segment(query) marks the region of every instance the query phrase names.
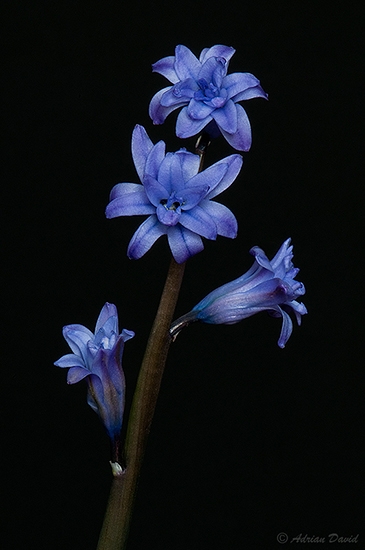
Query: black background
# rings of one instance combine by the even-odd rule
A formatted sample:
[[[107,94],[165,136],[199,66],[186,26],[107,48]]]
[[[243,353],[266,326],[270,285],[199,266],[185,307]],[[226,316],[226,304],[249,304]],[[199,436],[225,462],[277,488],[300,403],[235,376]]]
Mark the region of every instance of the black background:
[[[118,305],[121,326],[137,332],[125,348],[124,361],[129,405],[146,339],[157,306],[169,260],[167,242],[162,238],[141,261],[127,260],[126,245],[142,218],[105,219],[104,212],[111,186],[120,181],[137,181],[130,153],[130,135],[136,122],[145,126],[153,141],[165,139],[168,150],[194,146],[194,139],[181,141],[174,136],[175,112],[163,126],[153,127],[147,111],[151,96],[168,82],[151,71],[151,63],[174,52],[175,44],[184,44],[198,55],[202,48],[220,43],[236,47],[229,71],[253,72],[269,94],[269,102],[258,99],[244,103],[253,126],[253,145],[237,181],[219,200],[233,210],[239,221],[239,237],[207,242],[204,252],[189,260],[176,315],[184,314],[212,289],[244,273],[252,262],[247,250],[258,244],[271,257],[289,235],[293,240],[296,265],[308,291],[303,300],[309,311],[283,351],[276,345],[282,323],[263,314],[231,327],[194,324],[179,336],[170,353],[147,450],[130,535],[128,550],[266,549],[279,548],[277,534],[320,536],[359,536],[358,547],[365,547],[364,516],[364,376],[362,346],[364,324],[361,303],[363,241],[362,236],[363,88],[360,84],[361,27],[364,14],[360,3],[237,2],[193,1],[74,2],[3,2],[7,17],[2,35],[6,97],[2,104],[5,126],[2,216],[5,220],[2,301],[2,444],[5,520],[0,536],[5,550],[34,548],[84,550],[95,549],[111,481],[108,440],[98,419],[86,404],[85,385],[66,386],[66,373],[52,363],[69,350],[60,332],[64,324],[79,323],[92,328],[105,301]],[[233,152],[221,137],[210,146],[207,165]]]

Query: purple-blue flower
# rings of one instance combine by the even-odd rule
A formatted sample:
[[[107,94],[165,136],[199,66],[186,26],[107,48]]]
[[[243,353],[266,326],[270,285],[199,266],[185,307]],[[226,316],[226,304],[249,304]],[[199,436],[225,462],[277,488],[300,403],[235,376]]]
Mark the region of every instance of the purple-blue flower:
[[[152,70],[164,76],[174,85],[164,88],[155,94],[150,103],[149,113],[154,124],[162,124],[168,115],[177,108],[183,107],[177,118],[176,129],[176,135],[181,138],[187,138],[197,134],[205,128],[213,137],[218,128],[230,145],[241,152],[250,150],[252,140],[250,123],[245,111],[238,102],[258,97],[267,99],[267,95],[262,88],[258,79],[250,73],[234,73],[227,75],[229,61],[235,52],[234,48],[222,45],[216,45],[210,48],[203,49],[198,60],[196,56],[186,46],[178,45],[175,49],[175,56],[170,56],[163,58],[152,65]]]
[[[63,329],[63,334],[73,353],[65,355],[55,362],[56,366],[69,368],[67,382],[72,385],[87,377],[88,389],[88,395],[87,400],[92,409],[99,415],[112,441],[118,439],[122,424],[125,400],[125,380],[122,365],[122,356],[125,342],[134,336],[134,332],[124,329],[119,335],[117,310],[115,305],[107,303],[103,306],[97,321],[94,334],[84,326],[77,324],[66,325]]]
[[[200,157],[183,149],[173,153],[165,153],[165,143],[161,141],[154,145],[142,126],[136,125],[132,137],[132,155],[136,169],[142,184],[128,183],[118,183],[111,191],[109,204],[106,209],[107,219],[120,216],[149,215],[134,234],[129,244],[127,253],[129,258],[137,259],[143,256],[160,236],[166,235],[172,254],[178,263],[184,262],[191,256],[201,251],[204,247],[201,237],[214,240],[219,235],[235,239],[237,232],[237,222],[232,212],[226,207],[211,199],[229,187],[238,175],[242,165],[242,158],[238,153],[225,158],[199,173]]]
[[[197,320],[213,324],[234,324],[261,311],[268,310],[274,317],[282,317],[283,321],[278,345],[283,349],[292,332],[293,325],[288,312],[293,311],[299,326],[301,322],[301,316],[308,312],[303,303],[298,303],[296,299],[305,293],[304,285],[294,279],[300,270],[294,267],[292,262],[293,252],[288,238],[271,261],[259,247],[254,247],[249,251],[256,258],[250,270],[237,279],[222,286],[211,292],[188,313],[173,323],[170,332],[174,338],[185,325]]]

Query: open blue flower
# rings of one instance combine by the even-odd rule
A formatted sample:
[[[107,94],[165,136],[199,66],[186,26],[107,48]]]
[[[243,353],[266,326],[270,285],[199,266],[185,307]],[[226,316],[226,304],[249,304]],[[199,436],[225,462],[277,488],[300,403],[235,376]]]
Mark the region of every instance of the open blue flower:
[[[155,94],[150,103],[149,113],[154,124],[162,124],[168,115],[177,108],[183,107],[177,118],[176,135],[181,138],[187,138],[197,134],[205,128],[214,137],[218,128],[230,145],[238,150],[249,151],[252,142],[251,129],[248,117],[242,106],[236,103],[245,100],[260,97],[267,99],[267,95],[262,88],[258,79],[250,73],[234,73],[227,75],[229,61],[235,52],[234,48],[222,45],[216,45],[210,48],[203,49],[198,60],[194,54],[186,46],[178,45],[175,50],[175,56],[169,56],[162,59],[152,65],[153,71],[165,76],[173,85],[164,88]]]
[[[170,248],[176,261],[180,264],[204,248],[201,236],[210,239],[216,239],[217,235],[235,238],[237,233],[237,220],[229,209],[211,199],[229,187],[238,175],[242,165],[242,156],[235,154],[225,158],[199,173],[200,157],[181,148],[177,153],[165,153],[165,143],[161,141],[154,145],[142,126],[136,125],[132,137],[132,155],[137,172],[143,185],[132,183],[119,183],[111,190],[110,201],[106,209],[107,219],[121,216],[150,215],[137,230],[130,241],[127,253],[129,258],[137,259],[143,256],[160,236],[167,235]]]
[[[67,382],[72,385],[87,377],[88,389],[88,395],[87,400],[92,409],[99,415],[110,437],[113,441],[118,438],[122,425],[125,400],[125,380],[122,365],[122,356],[125,342],[134,336],[134,332],[123,329],[119,335],[117,310],[115,305],[107,303],[103,306],[97,321],[94,334],[84,326],[77,324],[68,325],[63,328],[63,334],[73,353],[65,355],[55,362],[56,366],[69,368]]]
[[[275,317],[281,316],[283,320],[282,329],[278,343],[279,347],[283,348],[291,335],[293,327],[288,311],[293,311],[299,326],[301,322],[301,316],[308,312],[303,303],[299,303],[295,300],[306,292],[303,283],[294,280],[300,269],[294,267],[292,262],[293,252],[288,238],[271,261],[259,247],[253,247],[249,252],[256,257],[254,263],[250,270],[237,279],[222,286],[211,292],[188,313],[173,323],[170,332],[174,338],[185,325],[197,320],[213,324],[233,324],[264,310],[268,310]]]

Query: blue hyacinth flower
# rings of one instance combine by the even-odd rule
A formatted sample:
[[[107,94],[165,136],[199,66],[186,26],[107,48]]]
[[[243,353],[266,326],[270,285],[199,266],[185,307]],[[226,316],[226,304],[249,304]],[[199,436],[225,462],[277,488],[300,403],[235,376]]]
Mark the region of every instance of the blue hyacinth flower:
[[[237,154],[225,158],[199,173],[200,157],[183,149],[173,153],[165,153],[165,143],[161,141],[154,145],[142,126],[136,125],[132,137],[132,155],[136,169],[142,184],[130,183],[119,183],[112,189],[106,211],[107,219],[122,216],[145,215],[149,216],[140,226],[134,234],[128,246],[127,254],[130,259],[139,259],[147,252],[159,237],[166,234],[169,245],[176,262],[181,263],[202,250],[204,246],[201,237],[214,240],[219,235],[235,239],[237,232],[237,222],[232,212],[221,204],[211,200],[231,185],[237,176],[242,166],[242,156]]]
[[[210,48],[204,48],[198,59],[186,46],[178,45],[175,50],[175,56],[169,56],[162,59],[152,65],[153,70],[167,78],[173,85],[164,88],[155,94],[150,103],[149,114],[154,124],[162,124],[170,113],[176,109],[183,107],[177,118],[176,129],[176,135],[181,138],[187,138],[199,133],[204,129],[214,138],[220,132],[232,147],[241,151],[246,151],[250,149],[252,140],[250,122],[244,109],[238,102],[258,97],[267,99],[267,95],[262,88],[258,79],[250,73],[234,73],[227,75],[229,61],[235,52],[234,48],[222,45],[216,45]]]
[[[65,355],[55,362],[56,367],[68,368],[67,383],[74,384],[85,378],[88,385],[87,402],[100,417],[112,441],[118,439],[122,425],[125,400],[125,380],[122,365],[122,356],[125,342],[134,336],[134,332],[124,329],[119,335],[117,310],[115,305],[106,303],[102,309],[97,321],[94,334],[84,326],[77,324],[66,325],[63,329],[63,334],[73,353]]]
[[[214,290],[196,305],[193,310],[174,322],[169,333],[175,337],[182,328],[191,322],[199,320],[211,324],[234,324],[259,312],[267,310],[275,317],[282,317],[283,321],[281,332],[278,342],[279,347],[284,348],[291,334],[293,327],[292,321],[288,313],[292,310],[299,326],[301,322],[301,316],[308,312],[303,303],[299,303],[296,299],[305,293],[304,285],[294,279],[300,270],[294,267],[292,262],[293,252],[288,238],[271,261],[259,247],[253,247],[249,252],[256,257],[254,263],[250,270],[240,277]]]

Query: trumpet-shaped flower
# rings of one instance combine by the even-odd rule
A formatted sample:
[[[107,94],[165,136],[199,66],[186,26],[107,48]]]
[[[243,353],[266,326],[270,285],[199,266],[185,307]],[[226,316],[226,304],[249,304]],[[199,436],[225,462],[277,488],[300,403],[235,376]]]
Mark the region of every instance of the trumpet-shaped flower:
[[[235,52],[234,48],[222,45],[216,45],[210,48],[203,49],[198,59],[186,46],[178,45],[175,50],[175,56],[169,56],[162,59],[152,65],[153,71],[165,76],[173,85],[164,88],[155,94],[150,103],[149,113],[154,124],[162,124],[166,118],[173,110],[183,107],[177,118],[176,129],[176,135],[181,138],[187,138],[199,133],[204,129],[214,138],[220,131],[233,148],[243,151],[249,151],[252,142],[251,129],[246,112],[238,102],[258,97],[267,99],[267,95],[262,88],[258,79],[250,73],[234,73],[227,75],[229,61]]]
[[[136,231],[129,244],[127,253],[129,258],[137,259],[143,256],[160,236],[167,235],[169,245],[176,262],[181,263],[204,248],[201,237],[214,240],[219,234],[233,239],[237,233],[237,220],[229,209],[211,199],[230,186],[237,176],[242,165],[242,158],[238,153],[225,158],[199,173],[200,157],[183,149],[173,153],[165,153],[165,143],[161,141],[154,145],[143,127],[136,125],[132,137],[132,155],[136,169],[142,184],[130,183],[119,183],[111,190],[110,201],[106,209],[107,219],[120,216],[149,215]]]
[[[301,316],[308,312],[303,303],[299,303],[295,299],[305,293],[304,285],[294,279],[300,270],[294,267],[292,261],[293,256],[292,247],[288,238],[271,261],[259,247],[254,247],[249,251],[256,258],[250,270],[237,279],[222,286],[211,292],[188,313],[173,323],[170,333],[174,338],[182,328],[191,322],[198,320],[213,324],[233,324],[264,310],[268,310],[275,317],[282,317],[283,321],[278,346],[283,348],[291,335],[293,327],[288,311],[293,311],[299,326],[301,322]]]
[[[68,325],[63,328],[63,334],[73,353],[65,355],[55,362],[56,366],[69,368],[67,382],[72,385],[87,377],[88,389],[88,395],[87,400],[92,409],[99,415],[112,441],[118,439],[122,424],[125,400],[125,380],[122,365],[122,356],[125,342],[134,336],[134,332],[123,329],[119,335],[117,310],[115,305],[106,303],[103,307],[98,318],[94,334],[84,326],[77,324]]]

